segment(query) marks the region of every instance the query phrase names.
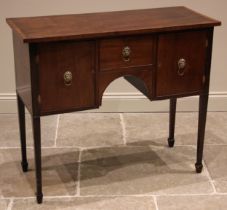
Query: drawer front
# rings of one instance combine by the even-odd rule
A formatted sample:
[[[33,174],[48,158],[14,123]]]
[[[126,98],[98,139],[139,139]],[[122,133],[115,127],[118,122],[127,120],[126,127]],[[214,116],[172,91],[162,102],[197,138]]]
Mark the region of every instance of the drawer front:
[[[40,75],[39,79],[40,89],[40,105],[41,113],[51,112],[55,112],[90,107],[94,106],[94,44],[95,43],[87,41],[89,42],[73,42],[45,43],[39,45],[39,69]]]
[[[153,36],[149,35],[145,35],[147,36],[120,37],[122,38],[105,39],[100,41],[100,52],[99,56],[100,60],[100,70],[103,71],[118,70],[122,68],[141,66],[152,65],[153,63],[153,55],[154,55],[153,51],[154,41]]]
[[[192,31],[190,32],[181,32],[164,34],[159,36],[158,51],[158,56],[156,78],[157,79],[156,86],[156,97],[162,97],[174,95],[182,95],[200,91],[203,87],[205,80],[205,67],[207,43],[207,31]]]

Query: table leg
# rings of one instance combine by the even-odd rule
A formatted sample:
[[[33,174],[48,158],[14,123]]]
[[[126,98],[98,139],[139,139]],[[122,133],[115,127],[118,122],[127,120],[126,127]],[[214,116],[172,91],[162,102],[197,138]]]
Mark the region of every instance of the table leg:
[[[20,135],[21,151],[22,159],[21,164],[23,172],[27,172],[28,170],[27,154],[26,151],[26,133],[25,116],[25,108],[24,104],[19,96],[20,95],[17,95],[17,99],[18,113],[19,125]]]
[[[175,128],[175,121],[176,111],[176,107],[177,99],[175,98],[171,98],[170,101],[170,106],[169,121],[169,134],[168,143],[169,147],[173,147],[174,145],[175,140],[174,136]]]
[[[200,95],[199,108],[199,115],[198,128],[197,145],[197,160],[195,165],[196,171],[197,173],[201,173],[203,167],[202,162],[203,155],[204,139],[205,132],[206,120],[207,112],[208,98],[208,94],[204,95]]]
[[[41,162],[41,136],[40,121],[40,117],[32,117],[33,130],[34,142],[34,151],[35,161],[36,179],[36,191],[37,203],[42,203],[43,198],[42,187],[42,179]]]

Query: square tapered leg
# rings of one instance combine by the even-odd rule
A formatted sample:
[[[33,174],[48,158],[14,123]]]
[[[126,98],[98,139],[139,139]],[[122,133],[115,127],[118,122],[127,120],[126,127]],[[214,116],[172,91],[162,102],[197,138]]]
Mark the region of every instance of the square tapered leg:
[[[208,94],[206,95],[202,95],[200,96],[199,107],[199,117],[198,128],[197,145],[197,160],[195,165],[196,171],[197,173],[201,173],[203,168],[202,160],[203,156],[204,140],[205,130],[206,122],[207,112],[208,98]]]
[[[173,147],[175,142],[174,134],[175,132],[175,121],[176,111],[176,107],[177,99],[175,98],[171,98],[170,100],[170,104],[169,119],[169,134],[168,143],[169,147]]]
[[[34,140],[34,151],[35,161],[36,179],[36,191],[37,203],[42,203],[43,198],[42,187],[42,171],[41,164],[41,136],[40,121],[40,117],[32,117],[33,132]]]
[[[23,102],[19,96],[18,94],[17,97],[18,113],[19,125],[20,137],[21,149],[21,153],[22,159],[21,164],[23,172],[27,172],[28,170],[27,154],[26,149],[26,133],[25,116],[25,107]]]

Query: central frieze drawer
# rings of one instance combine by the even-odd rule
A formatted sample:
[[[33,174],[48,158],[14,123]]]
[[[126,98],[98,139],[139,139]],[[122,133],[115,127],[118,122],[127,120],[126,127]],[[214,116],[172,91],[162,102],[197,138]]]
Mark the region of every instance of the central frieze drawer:
[[[99,44],[100,50],[99,60],[100,62],[100,71],[120,70],[122,68],[144,66],[152,65],[153,63],[154,52],[153,54],[154,48],[154,40],[153,36],[149,35],[144,36],[135,36],[116,38],[107,39],[101,40]]]

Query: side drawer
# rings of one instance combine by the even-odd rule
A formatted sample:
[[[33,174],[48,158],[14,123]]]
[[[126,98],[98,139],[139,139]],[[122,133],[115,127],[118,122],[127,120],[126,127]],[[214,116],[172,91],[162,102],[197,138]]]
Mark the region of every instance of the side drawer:
[[[206,51],[208,42],[207,41],[207,36],[208,34],[206,30],[200,31],[190,31],[161,34],[159,37],[158,50],[158,55],[156,77],[156,97],[163,97],[175,95],[186,95],[197,92],[201,91],[206,78],[205,77]]]
[[[95,102],[94,92],[94,43],[90,41],[82,42],[61,42],[43,43],[38,46],[39,60],[39,72],[40,110],[41,113],[58,112],[69,110],[86,108],[87,107],[93,107]]]
[[[133,67],[144,66],[148,66],[153,64],[154,55],[153,50],[154,44],[154,40],[153,36],[149,35],[145,35],[141,36],[134,36],[106,39],[101,40],[99,45],[100,49],[99,54],[100,70],[103,71],[118,70],[122,68]]]

